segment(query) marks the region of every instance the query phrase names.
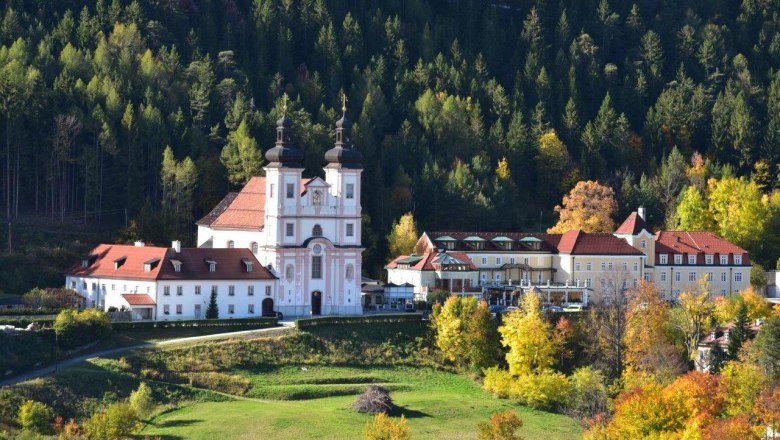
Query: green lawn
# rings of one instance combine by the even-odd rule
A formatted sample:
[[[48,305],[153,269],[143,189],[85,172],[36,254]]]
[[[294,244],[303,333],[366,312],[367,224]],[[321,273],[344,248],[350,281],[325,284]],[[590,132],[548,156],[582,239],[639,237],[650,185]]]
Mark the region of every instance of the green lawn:
[[[564,416],[531,410],[494,398],[481,390],[478,384],[465,377],[449,373],[405,367],[368,368],[319,366],[308,365],[304,367],[288,366],[262,371],[232,371],[252,379],[252,386],[243,401],[193,403],[156,417],[140,434],[171,439],[252,439],[256,438],[279,439],[341,439],[362,438],[362,431],[370,416],[353,412],[350,407],[367,383],[380,383],[388,387],[395,402],[408,419],[413,439],[447,439],[476,438],[476,424],[485,419],[493,412],[515,407],[524,423],[522,432],[526,439],[574,439],[580,437],[581,430],[576,422]]]

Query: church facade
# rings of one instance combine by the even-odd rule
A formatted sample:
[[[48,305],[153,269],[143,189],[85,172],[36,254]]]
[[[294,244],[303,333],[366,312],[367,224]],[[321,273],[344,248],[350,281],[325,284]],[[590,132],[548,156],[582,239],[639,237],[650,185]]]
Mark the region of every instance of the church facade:
[[[292,120],[285,114],[277,123],[276,145],[266,152],[265,176],[253,177],[238,193],[230,193],[207,215],[198,222],[197,246],[203,248],[248,248],[259,262],[278,278],[273,294],[274,309],[288,316],[363,314],[360,299],[362,262],[361,225],[361,191],[362,155],[350,142],[350,122],[343,116],[336,124],[336,143],[325,155],[324,179],[319,177],[307,178],[303,176],[303,152],[292,143]]]

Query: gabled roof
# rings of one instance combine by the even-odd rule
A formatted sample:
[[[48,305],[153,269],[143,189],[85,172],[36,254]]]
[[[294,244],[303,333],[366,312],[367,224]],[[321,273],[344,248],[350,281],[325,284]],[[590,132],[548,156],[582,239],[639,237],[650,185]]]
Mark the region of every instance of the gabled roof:
[[[643,230],[647,230],[647,225],[644,219],[636,212],[632,212],[626,219],[618,228],[615,232],[617,234],[622,234],[635,235],[639,234]]]
[[[65,272],[66,275],[85,277],[114,278],[121,279],[139,279],[152,280],[156,279],[160,271],[160,264],[156,265],[149,271],[145,271],[145,263],[155,259],[161,259],[165,257],[167,249],[162,247],[107,244],[101,244],[88,253],[97,257],[86,269],[82,267],[81,261]],[[123,263],[117,267],[115,263],[124,259]]]
[[[226,210],[239,194],[238,192],[230,192],[205,216],[195,223],[198,225],[205,226],[209,226]]]
[[[705,254],[747,254],[746,250],[708,231],[659,231],[656,235],[656,253],[691,253],[696,254],[700,253]]]
[[[438,269],[433,265],[450,264],[468,265],[470,270],[477,270],[476,266],[466,253],[446,251],[439,252],[434,250],[432,251],[427,251],[414,263],[403,263],[410,257],[405,255],[401,255],[386,265],[385,268],[396,268],[400,264],[409,264],[409,269],[414,270],[422,270],[429,271]]]
[[[277,278],[270,271],[260,264],[249,249],[231,248],[184,248],[178,253],[171,250],[166,260],[161,264],[162,268],[159,279],[164,280],[218,280],[223,279],[238,280],[245,279],[258,280],[273,279]],[[176,271],[172,260],[177,260],[181,262],[181,272]],[[216,272],[210,272],[208,262],[216,263]],[[251,265],[253,271],[247,272],[247,262]]]
[[[245,229],[260,230],[264,224],[265,192],[265,177],[261,176],[256,176],[251,178],[227,207],[210,225],[213,229]]]

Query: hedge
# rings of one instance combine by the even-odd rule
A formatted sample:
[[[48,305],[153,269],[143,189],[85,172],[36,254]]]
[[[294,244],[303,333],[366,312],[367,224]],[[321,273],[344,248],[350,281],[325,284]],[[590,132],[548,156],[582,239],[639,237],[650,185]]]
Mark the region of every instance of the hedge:
[[[359,316],[332,316],[312,318],[300,319],[295,321],[296,328],[300,329],[314,327],[322,325],[338,325],[361,324],[386,323],[415,322],[420,322],[422,319],[422,315],[416,314],[390,314]]]
[[[6,308],[0,309],[0,317],[13,316],[26,316],[49,315],[56,315],[62,308],[42,308],[22,307],[17,308]]]
[[[0,318],[0,325],[12,325],[18,328],[25,328],[31,323],[37,323],[42,326],[49,327],[54,323],[55,319],[54,317],[37,318],[35,317],[19,317],[17,318]]]
[[[244,327],[250,326],[267,327],[279,325],[277,317],[259,317],[257,318],[221,319],[213,320],[181,320],[159,321],[114,322],[111,327],[116,331],[142,329],[163,328],[205,327],[235,327],[239,326]]]

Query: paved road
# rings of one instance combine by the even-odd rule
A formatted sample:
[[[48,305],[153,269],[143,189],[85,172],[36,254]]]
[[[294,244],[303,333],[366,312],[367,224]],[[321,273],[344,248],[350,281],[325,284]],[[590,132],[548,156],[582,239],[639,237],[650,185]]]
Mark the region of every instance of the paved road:
[[[4,386],[11,385],[38,377],[54,373],[58,369],[70,367],[91,358],[102,357],[139,349],[157,347],[185,343],[229,338],[240,336],[276,331],[280,330],[280,327],[268,328],[222,333],[200,336],[172,339],[156,342],[151,342],[87,353],[86,354],[60,361],[57,365],[43,368],[11,378],[0,381],[0,386]],[[287,328],[292,327],[294,323],[287,321],[280,322],[281,328]]]

